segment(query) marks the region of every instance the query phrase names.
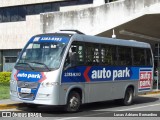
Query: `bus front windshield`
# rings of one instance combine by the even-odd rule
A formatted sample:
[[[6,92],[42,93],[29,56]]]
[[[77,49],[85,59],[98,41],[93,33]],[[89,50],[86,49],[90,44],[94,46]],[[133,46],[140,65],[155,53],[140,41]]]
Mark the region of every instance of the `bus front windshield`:
[[[15,68],[20,69],[26,69],[44,71],[49,71],[54,70],[59,68],[66,46],[66,43],[58,42],[32,42],[34,43],[29,43],[26,47],[22,52],[20,57],[16,64]]]

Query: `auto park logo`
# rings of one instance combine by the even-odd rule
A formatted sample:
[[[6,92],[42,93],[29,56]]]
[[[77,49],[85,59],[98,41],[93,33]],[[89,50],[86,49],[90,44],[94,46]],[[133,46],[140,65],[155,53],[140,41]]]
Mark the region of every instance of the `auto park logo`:
[[[17,71],[15,75],[14,76],[16,80],[27,81],[38,82],[36,81],[40,82],[44,81],[46,78],[45,74],[43,73],[45,72],[35,72],[21,71]]]
[[[107,81],[122,80],[127,80],[127,79],[129,80],[131,76],[131,72],[132,73],[130,68],[126,67],[87,67],[83,74],[86,81],[86,82],[95,81]]]
[[[152,69],[140,69],[139,76],[139,90],[147,90],[151,89],[152,85],[152,81],[153,79],[152,78],[153,74],[152,76],[153,72],[152,74]]]

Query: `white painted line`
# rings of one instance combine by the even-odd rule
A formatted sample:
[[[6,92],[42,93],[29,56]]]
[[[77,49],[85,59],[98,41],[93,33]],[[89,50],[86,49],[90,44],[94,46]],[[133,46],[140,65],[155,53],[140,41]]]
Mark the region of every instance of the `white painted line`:
[[[68,117],[68,118],[60,118],[60,119],[56,119],[56,120],[70,120],[70,119],[77,119],[77,118],[81,118],[81,117]],[[82,116],[83,117],[83,116]]]
[[[106,112],[94,114],[85,115],[80,117],[75,117],[61,118],[56,120],[67,120],[76,119],[84,117],[89,117],[93,116],[91,117],[104,114],[111,113],[119,111],[126,111],[131,110],[144,108],[148,107],[152,107],[155,106],[160,105],[160,103],[158,104],[148,105],[139,107],[135,107],[131,108],[118,110],[114,111]]]
[[[118,110],[116,111],[124,111],[128,110],[141,109],[142,108],[155,106],[160,105],[160,102],[159,104],[155,104],[146,106],[136,107],[126,109]]]

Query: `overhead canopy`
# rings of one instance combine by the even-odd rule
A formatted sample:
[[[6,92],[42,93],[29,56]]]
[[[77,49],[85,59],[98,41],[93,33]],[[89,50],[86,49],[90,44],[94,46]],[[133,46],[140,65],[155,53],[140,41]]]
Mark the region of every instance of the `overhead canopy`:
[[[147,14],[145,15],[140,17],[121,25],[114,28],[115,33],[117,38],[128,39],[132,39],[142,41],[149,42],[151,44],[160,43],[160,14]],[[102,36],[104,36],[111,37],[113,33],[113,29],[111,29],[97,35]]]

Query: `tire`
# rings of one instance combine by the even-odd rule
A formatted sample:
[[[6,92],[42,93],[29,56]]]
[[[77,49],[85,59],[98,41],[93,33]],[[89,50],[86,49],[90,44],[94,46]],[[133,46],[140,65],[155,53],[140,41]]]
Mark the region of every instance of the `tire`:
[[[122,98],[123,105],[127,106],[132,104],[133,102],[133,96],[134,92],[132,88],[130,87],[126,89],[125,95],[123,99]]]
[[[65,109],[67,112],[75,112],[79,111],[79,110],[81,103],[81,98],[79,93],[75,91],[71,91],[69,94],[67,102],[67,106],[66,104]]]

